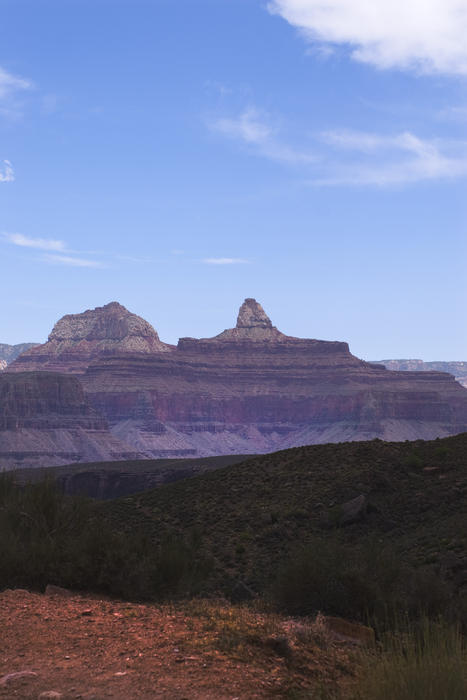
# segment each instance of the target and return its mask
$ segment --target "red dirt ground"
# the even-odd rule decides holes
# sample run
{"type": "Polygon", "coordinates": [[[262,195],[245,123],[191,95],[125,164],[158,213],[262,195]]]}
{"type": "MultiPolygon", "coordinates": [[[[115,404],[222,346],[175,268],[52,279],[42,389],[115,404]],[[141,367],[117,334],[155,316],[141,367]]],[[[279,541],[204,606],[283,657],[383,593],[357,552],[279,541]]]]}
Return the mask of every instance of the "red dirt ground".
{"type": "Polygon", "coordinates": [[[321,638],[302,624],[221,603],[198,602],[176,606],[143,605],[78,596],[48,596],[21,590],[0,592],[0,699],[38,699],[42,693],[53,691],[58,694],[41,695],[51,698],[94,700],[115,699],[225,700],[290,697],[291,689],[306,689],[322,684],[331,687],[351,682],[354,667],[353,650],[343,643],[321,638]],[[26,670],[35,674],[7,679],[7,675],[26,670]]]}

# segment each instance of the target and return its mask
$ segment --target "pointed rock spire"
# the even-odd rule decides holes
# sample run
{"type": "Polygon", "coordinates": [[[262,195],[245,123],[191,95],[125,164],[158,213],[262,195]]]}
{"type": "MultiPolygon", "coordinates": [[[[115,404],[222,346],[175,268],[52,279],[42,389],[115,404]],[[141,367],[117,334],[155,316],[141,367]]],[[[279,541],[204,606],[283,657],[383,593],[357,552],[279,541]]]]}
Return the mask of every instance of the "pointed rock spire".
{"type": "Polygon", "coordinates": [[[246,298],[239,310],[236,326],[237,329],[244,328],[267,328],[271,329],[273,327],[271,321],[260,304],[254,298],[246,298]]]}
{"type": "MultiPolygon", "coordinates": [[[[203,339],[199,342],[208,343],[228,342],[241,343],[245,341],[265,342],[269,343],[274,342],[283,342],[290,339],[283,334],[274,326],[262,307],[254,298],[246,298],[239,310],[236,326],[234,328],[228,329],[211,339],[203,339]]],[[[181,339],[178,347],[186,347],[185,341],[190,339],[181,339]]]]}

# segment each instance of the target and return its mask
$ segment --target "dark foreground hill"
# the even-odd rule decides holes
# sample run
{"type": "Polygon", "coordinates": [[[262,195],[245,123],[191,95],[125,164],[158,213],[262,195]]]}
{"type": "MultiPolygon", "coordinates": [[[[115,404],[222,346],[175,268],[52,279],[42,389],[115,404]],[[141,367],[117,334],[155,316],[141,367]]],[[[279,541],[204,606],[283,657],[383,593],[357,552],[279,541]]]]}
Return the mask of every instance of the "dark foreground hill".
{"type": "Polygon", "coordinates": [[[159,541],[169,534],[197,538],[200,553],[213,559],[213,568],[205,589],[256,593],[266,590],[281,564],[296,548],[305,544],[343,547],[349,552],[364,550],[375,561],[366,560],[369,578],[386,565],[377,558],[387,549],[391,550],[392,563],[387,564],[388,570],[402,563],[426,573],[425,583],[429,586],[428,572],[437,572],[461,594],[467,581],[467,433],[454,437],[425,442],[386,443],[380,440],[301,447],[256,457],[239,464],[103,505],[105,516],[118,528],[142,531],[159,541]]]}
{"type": "Polygon", "coordinates": [[[387,443],[379,440],[296,448],[257,457],[128,497],[102,502],[66,496],[49,481],[20,486],[7,474],[0,478],[0,587],[30,587],[41,591],[49,582],[78,590],[108,593],[133,600],[219,594],[235,599],[270,598],[279,608],[293,614],[322,612],[360,620],[369,612],[383,618],[387,608],[415,616],[421,607],[431,615],[446,614],[467,624],[467,433],[454,437],[427,442],[387,443]]]}

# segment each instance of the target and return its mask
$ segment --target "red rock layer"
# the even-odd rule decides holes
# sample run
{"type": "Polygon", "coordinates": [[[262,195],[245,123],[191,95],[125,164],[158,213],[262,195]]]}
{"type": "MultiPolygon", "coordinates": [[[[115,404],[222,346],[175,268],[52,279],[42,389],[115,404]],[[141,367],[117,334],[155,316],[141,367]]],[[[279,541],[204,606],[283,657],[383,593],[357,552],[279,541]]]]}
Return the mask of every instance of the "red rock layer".
{"type": "Polygon", "coordinates": [[[124,459],[133,458],[139,453],[113,436],[108,429],[107,422],[89,405],[80,383],[76,377],[44,372],[6,373],[0,374],[0,470],[22,467],[55,465],[106,459],[124,459]]]}
{"type": "Polygon", "coordinates": [[[144,356],[117,355],[92,362],[82,381],[92,403],[109,421],[117,435],[151,455],[166,454],[172,449],[198,455],[269,451],[297,445],[379,437],[392,440],[431,438],[467,431],[467,392],[449,375],[442,373],[393,372],[353,357],[346,343],[299,339],[284,335],[273,326],[258,303],[249,299],[242,306],[236,328],[227,330],[212,339],[181,338],[175,352],[144,356]]]}
{"type": "Polygon", "coordinates": [[[73,323],[57,324],[48,343],[24,355],[14,363],[16,369],[38,357],[45,367],[58,362],[69,372],[79,372],[84,389],[93,407],[108,420],[114,434],[148,456],[199,456],[270,451],[297,445],[378,438],[396,440],[439,437],[467,431],[467,392],[448,374],[437,372],[393,372],[353,357],[346,343],[302,339],[286,336],[274,327],[262,308],[254,299],[246,299],[240,310],[236,326],[210,339],[182,338],[176,348],[162,344],[148,331],[154,343],[151,348],[143,343],[142,318],[137,323],[139,352],[131,351],[134,336],[128,333],[128,311],[116,309],[117,316],[123,314],[124,330],[114,321],[114,304],[73,318],[73,323]],[[94,344],[93,355],[82,342],[82,335],[94,344]],[[121,347],[114,339],[123,335],[121,347]],[[68,363],[70,351],[75,359],[68,363]]]}

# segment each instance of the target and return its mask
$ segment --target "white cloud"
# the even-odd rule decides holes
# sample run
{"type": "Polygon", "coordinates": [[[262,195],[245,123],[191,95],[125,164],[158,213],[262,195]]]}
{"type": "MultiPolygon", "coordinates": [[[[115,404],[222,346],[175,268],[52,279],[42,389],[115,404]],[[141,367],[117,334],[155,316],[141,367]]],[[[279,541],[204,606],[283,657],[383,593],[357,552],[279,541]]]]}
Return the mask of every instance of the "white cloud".
{"type": "Polygon", "coordinates": [[[310,148],[308,135],[305,146],[289,146],[281,137],[278,129],[272,129],[264,118],[260,119],[258,110],[249,109],[237,117],[220,119],[210,127],[227,136],[247,144],[255,153],[271,160],[294,166],[307,174],[307,182],[322,185],[366,185],[385,186],[409,184],[424,181],[434,181],[467,177],[467,141],[422,138],[408,131],[391,135],[343,129],[324,132],[315,137],[310,148]]]}
{"type": "Polygon", "coordinates": [[[284,163],[294,164],[301,163],[310,163],[316,160],[316,155],[305,150],[298,150],[281,142],[277,135],[278,129],[273,127],[266,115],[261,115],[257,109],[250,107],[237,116],[212,120],[209,125],[212,130],[233,139],[241,141],[269,159],[284,163]]]}
{"type": "Polygon", "coordinates": [[[5,159],[3,162],[3,172],[0,171],[0,182],[13,182],[15,179],[14,171],[12,165],[10,161],[5,159]]]}
{"type": "Polygon", "coordinates": [[[292,25],[298,28],[313,45],[344,46],[355,60],[373,65],[381,69],[396,68],[424,73],[439,74],[467,75],[467,0],[271,0],[268,5],[270,12],[281,16],[292,25]]]}
{"type": "Polygon", "coordinates": [[[215,265],[225,265],[244,264],[248,264],[249,262],[248,260],[240,258],[205,258],[202,262],[206,264],[215,265]]]}
{"type": "Polygon", "coordinates": [[[23,78],[13,75],[0,66],[0,115],[7,119],[14,120],[22,116],[22,105],[17,96],[20,91],[24,91],[33,87],[31,82],[23,78]]]}
{"type": "Polygon", "coordinates": [[[75,257],[62,255],[48,254],[42,257],[43,261],[53,264],[62,265],[78,267],[99,268],[105,267],[105,265],[97,261],[75,257]]]}
{"type": "Polygon", "coordinates": [[[0,235],[5,241],[16,246],[23,248],[39,250],[49,252],[38,259],[53,264],[79,267],[102,268],[107,266],[100,262],[93,260],[76,256],[77,251],[69,250],[64,241],[55,239],[36,238],[17,233],[10,233],[4,232],[0,235]]]}
{"type": "Polygon", "coordinates": [[[330,185],[367,185],[386,186],[407,184],[423,181],[453,179],[467,176],[467,141],[458,141],[454,142],[422,139],[409,132],[405,132],[391,136],[343,130],[323,133],[322,137],[325,142],[339,150],[349,151],[357,154],[356,159],[341,162],[329,157],[326,173],[320,175],[313,180],[315,184],[330,185]]]}
{"type": "Polygon", "coordinates": [[[249,108],[237,117],[233,118],[221,118],[213,122],[212,125],[215,130],[228,136],[240,139],[248,143],[256,144],[264,144],[271,140],[273,133],[273,129],[262,120],[258,111],[253,108],[249,108]]]}
{"type": "Polygon", "coordinates": [[[20,77],[15,76],[9,73],[0,66],[0,100],[4,99],[12,93],[21,90],[25,90],[32,87],[32,83],[29,81],[20,77]]]}
{"type": "Polygon", "coordinates": [[[60,240],[47,239],[30,237],[17,233],[5,233],[2,234],[4,239],[13,244],[20,247],[32,248],[51,251],[66,251],[66,246],[64,242],[60,240]]]}

